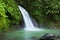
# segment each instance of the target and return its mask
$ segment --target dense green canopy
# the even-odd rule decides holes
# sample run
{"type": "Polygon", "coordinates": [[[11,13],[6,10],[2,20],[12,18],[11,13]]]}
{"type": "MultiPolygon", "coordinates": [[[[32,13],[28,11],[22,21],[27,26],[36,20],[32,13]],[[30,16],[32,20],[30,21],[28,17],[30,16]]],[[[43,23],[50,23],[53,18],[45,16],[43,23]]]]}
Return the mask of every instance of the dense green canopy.
{"type": "Polygon", "coordinates": [[[60,0],[16,0],[16,2],[25,8],[30,14],[33,18],[35,18],[39,25],[40,24],[44,24],[57,26],[60,24],[60,0]]]}
{"type": "Polygon", "coordinates": [[[8,28],[15,24],[15,25],[19,24],[19,21],[21,21],[21,14],[19,10],[17,5],[14,0],[0,0],[0,32],[1,30],[4,31],[8,30],[8,28]]]}
{"type": "Polygon", "coordinates": [[[0,0],[0,32],[2,29],[2,31],[6,30],[5,31],[9,29],[9,27],[12,27],[12,25],[16,25],[20,24],[21,22],[21,18],[22,18],[21,14],[18,8],[18,5],[17,4],[21,5],[23,7],[28,11],[31,16],[31,17],[35,18],[35,19],[38,23],[39,24],[45,24],[55,26],[57,27],[60,26],[59,23],[60,25],[60,0],[0,0]],[[20,22],[20,23],[19,23],[19,22],[20,22]]]}

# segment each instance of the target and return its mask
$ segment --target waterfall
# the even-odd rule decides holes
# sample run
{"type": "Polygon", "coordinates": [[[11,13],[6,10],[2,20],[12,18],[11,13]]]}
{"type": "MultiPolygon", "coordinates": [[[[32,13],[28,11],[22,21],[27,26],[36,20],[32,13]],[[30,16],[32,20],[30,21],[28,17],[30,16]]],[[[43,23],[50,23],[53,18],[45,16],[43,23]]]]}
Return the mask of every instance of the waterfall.
{"type": "Polygon", "coordinates": [[[30,17],[28,13],[23,7],[19,6],[18,6],[22,14],[25,25],[25,28],[23,29],[28,30],[32,30],[30,31],[36,30],[40,30],[38,29],[34,26],[30,17]]]}

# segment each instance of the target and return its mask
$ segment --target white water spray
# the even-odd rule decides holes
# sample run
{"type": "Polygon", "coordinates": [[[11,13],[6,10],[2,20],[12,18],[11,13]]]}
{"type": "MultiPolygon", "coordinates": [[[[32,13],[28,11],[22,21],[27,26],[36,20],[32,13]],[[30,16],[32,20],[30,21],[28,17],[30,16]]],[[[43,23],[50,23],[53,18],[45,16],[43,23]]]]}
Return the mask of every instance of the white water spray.
{"type": "Polygon", "coordinates": [[[25,24],[25,28],[24,29],[28,31],[35,31],[40,30],[34,26],[28,13],[23,7],[19,6],[18,6],[22,14],[24,21],[25,24]]]}

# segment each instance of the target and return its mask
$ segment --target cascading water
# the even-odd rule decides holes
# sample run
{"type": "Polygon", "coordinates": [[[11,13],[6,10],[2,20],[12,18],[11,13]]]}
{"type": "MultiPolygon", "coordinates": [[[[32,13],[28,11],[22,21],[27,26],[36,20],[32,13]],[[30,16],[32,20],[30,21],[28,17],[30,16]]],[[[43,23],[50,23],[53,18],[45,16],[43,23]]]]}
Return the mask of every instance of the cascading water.
{"type": "Polygon", "coordinates": [[[33,31],[40,30],[34,26],[28,13],[23,7],[19,6],[18,6],[22,14],[24,20],[25,26],[24,30],[25,29],[26,30],[33,31]]]}

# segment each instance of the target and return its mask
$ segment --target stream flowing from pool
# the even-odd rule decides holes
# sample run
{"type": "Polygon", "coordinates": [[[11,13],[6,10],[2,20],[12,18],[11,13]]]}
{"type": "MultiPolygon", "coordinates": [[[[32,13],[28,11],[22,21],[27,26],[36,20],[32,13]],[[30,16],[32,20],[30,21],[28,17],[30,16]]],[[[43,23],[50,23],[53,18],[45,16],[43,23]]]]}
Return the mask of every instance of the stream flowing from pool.
{"type": "Polygon", "coordinates": [[[28,31],[39,31],[40,29],[34,26],[32,21],[29,15],[29,14],[23,7],[19,6],[18,6],[22,14],[25,25],[25,28],[24,29],[28,31]]]}

